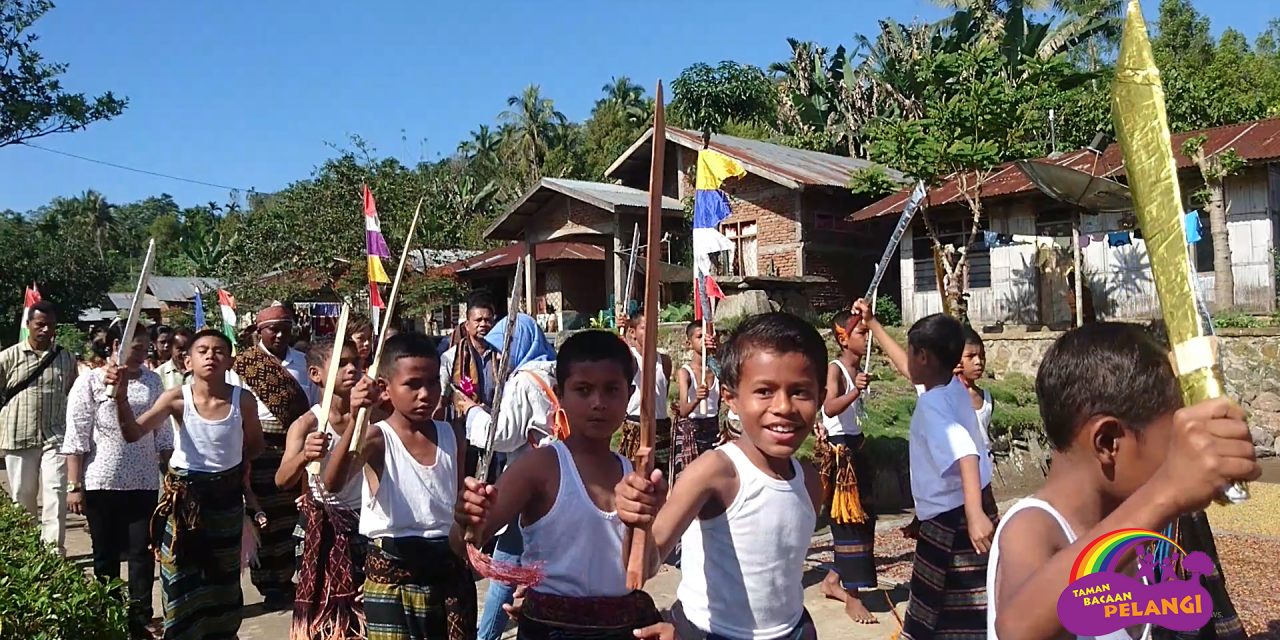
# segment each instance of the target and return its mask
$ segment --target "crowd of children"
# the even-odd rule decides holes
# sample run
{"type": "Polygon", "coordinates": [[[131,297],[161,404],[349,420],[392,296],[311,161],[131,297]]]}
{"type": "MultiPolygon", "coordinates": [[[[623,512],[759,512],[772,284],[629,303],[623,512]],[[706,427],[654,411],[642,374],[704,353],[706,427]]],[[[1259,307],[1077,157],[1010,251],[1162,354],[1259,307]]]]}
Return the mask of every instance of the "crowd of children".
{"type": "MultiPolygon", "coordinates": [[[[865,367],[869,337],[918,392],[908,440],[916,521],[903,532],[917,540],[902,638],[1051,638],[1065,634],[1054,608],[1079,549],[1100,534],[1127,527],[1157,530],[1208,503],[1229,482],[1259,475],[1241,408],[1224,399],[1184,408],[1166,350],[1138,325],[1098,322],[1067,333],[1046,353],[1035,388],[1054,457],[1045,486],[998,517],[992,489],[991,394],[981,387],[986,357],[980,335],[940,313],[915,321],[900,346],[863,299],[832,318],[833,360],[819,331],[795,315],[771,313],[748,317],[718,345],[694,322],[684,332],[689,355],[674,376],[678,391],[667,413],[671,358],[644,364],[645,318],[634,315],[623,336],[600,330],[577,332],[556,351],[531,317],[520,315],[492,323],[492,303],[470,304],[485,321],[462,326],[445,367],[433,338],[404,332],[384,341],[378,371],[368,371],[372,326],[357,321],[354,341],[315,340],[300,364],[290,352],[272,362],[267,349],[246,363],[222,333],[162,330],[150,337],[176,355],[153,364],[165,389],[149,408],[125,397],[129,370],[108,362],[101,384],[115,387],[115,418],[126,443],[171,428],[173,445],[151,529],[161,573],[165,638],[234,638],[240,625],[245,521],[270,470],[270,533],[281,527],[282,497],[292,501],[295,561],[270,565],[272,589],[291,590],[294,639],[497,638],[514,616],[522,639],[626,638],[771,640],[817,637],[804,601],[806,560],[820,513],[830,521],[835,559],[819,588],[858,623],[873,624],[886,602],[875,575],[875,480],[862,431],[871,379],[865,367]],[[627,585],[628,528],[645,530],[645,578],[680,549],[677,601],[664,616],[647,593],[627,585]],[[655,471],[635,472],[642,366],[655,367],[658,429],[655,471]],[[493,583],[481,619],[467,545],[493,550],[493,562],[525,567],[528,589],[493,583]],[[497,361],[505,346],[512,373],[503,381],[466,363],[497,361]],[[339,372],[326,416],[318,400],[334,358],[339,372]],[[477,451],[488,448],[503,456],[492,475],[476,468],[477,451]],[[796,457],[801,445],[817,429],[817,466],[796,457]],[[732,412],[742,437],[725,439],[721,416],[732,412]],[[502,385],[498,408],[493,395],[472,384],[502,385]],[[361,436],[355,420],[362,409],[371,416],[361,436]],[[294,386],[278,384],[283,376],[303,376],[294,386]]],[[[1219,638],[1233,636],[1234,610],[1215,619],[1219,638]]],[[[274,311],[260,327],[272,339],[283,316],[274,311]]]]}

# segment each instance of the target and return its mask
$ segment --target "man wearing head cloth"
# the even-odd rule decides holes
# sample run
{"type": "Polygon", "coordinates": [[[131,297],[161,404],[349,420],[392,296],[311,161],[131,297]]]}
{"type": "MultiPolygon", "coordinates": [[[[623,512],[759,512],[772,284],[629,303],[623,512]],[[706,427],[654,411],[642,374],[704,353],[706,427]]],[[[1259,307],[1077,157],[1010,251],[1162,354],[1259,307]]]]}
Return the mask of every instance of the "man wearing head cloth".
{"type": "Polygon", "coordinates": [[[304,354],[289,347],[294,320],[289,308],[277,303],[260,311],[256,318],[256,341],[253,347],[244,350],[236,357],[232,371],[228,373],[229,382],[249,389],[258,401],[258,410],[266,445],[264,453],[251,462],[251,488],[257,496],[267,520],[258,552],[259,565],[251,569],[251,581],[264,597],[264,606],[271,611],[292,608],[294,597],[293,575],[296,570],[293,532],[299,518],[295,499],[299,494],[299,488],[280,490],[275,483],[275,476],[283,456],[287,429],[316,402],[318,391],[310,380],[304,354]]]}

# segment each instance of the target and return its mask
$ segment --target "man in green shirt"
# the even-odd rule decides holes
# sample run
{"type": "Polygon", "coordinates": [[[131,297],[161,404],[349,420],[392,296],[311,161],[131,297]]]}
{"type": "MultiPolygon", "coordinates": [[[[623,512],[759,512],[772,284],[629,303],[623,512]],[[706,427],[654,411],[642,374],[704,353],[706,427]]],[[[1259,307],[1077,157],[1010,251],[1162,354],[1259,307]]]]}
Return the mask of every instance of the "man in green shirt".
{"type": "Polygon", "coordinates": [[[55,345],[57,310],[51,302],[41,301],[31,307],[27,323],[28,339],[0,352],[0,437],[0,450],[4,455],[6,471],[12,500],[40,519],[44,542],[55,546],[60,555],[65,555],[66,477],[65,461],[59,450],[65,429],[67,398],[78,371],[72,353],[55,345]],[[37,498],[42,508],[37,512],[37,498]]]}

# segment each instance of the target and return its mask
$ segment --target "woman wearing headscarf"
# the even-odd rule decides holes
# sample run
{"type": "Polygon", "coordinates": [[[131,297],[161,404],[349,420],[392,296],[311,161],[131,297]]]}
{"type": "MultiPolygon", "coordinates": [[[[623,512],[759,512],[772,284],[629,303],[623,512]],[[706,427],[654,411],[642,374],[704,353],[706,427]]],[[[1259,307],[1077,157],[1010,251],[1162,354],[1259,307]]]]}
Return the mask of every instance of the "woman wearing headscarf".
{"type": "MultiPolygon", "coordinates": [[[[531,316],[518,314],[512,322],[511,315],[498,322],[484,338],[490,347],[501,353],[508,330],[512,332],[509,356],[512,360],[511,374],[504,385],[496,422],[485,408],[465,400],[459,408],[466,418],[466,430],[473,446],[485,448],[491,429],[493,433],[492,448],[496,455],[505,454],[508,464],[524,451],[536,446],[548,437],[556,435],[552,415],[559,404],[554,393],[555,352],[550,342],[531,316]]],[[[514,588],[491,580],[477,632],[478,640],[497,640],[505,629],[507,617],[501,605],[513,603],[514,588]]],[[[493,555],[494,563],[518,564],[523,550],[519,527],[509,523],[505,530],[499,533],[493,555]]]]}

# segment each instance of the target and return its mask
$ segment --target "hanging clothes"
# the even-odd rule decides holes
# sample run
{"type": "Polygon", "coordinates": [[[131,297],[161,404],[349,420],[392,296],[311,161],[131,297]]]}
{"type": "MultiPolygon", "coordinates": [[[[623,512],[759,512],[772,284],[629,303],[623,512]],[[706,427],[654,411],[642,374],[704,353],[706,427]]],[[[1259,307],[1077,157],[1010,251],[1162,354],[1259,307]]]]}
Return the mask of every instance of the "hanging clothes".
{"type": "Polygon", "coordinates": [[[1118,247],[1132,245],[1132,240],[1131,233],[1127,231],[1120,231],[1116,232],[1107,233],[1107,242],[1109,247],[1118,247]]]}

